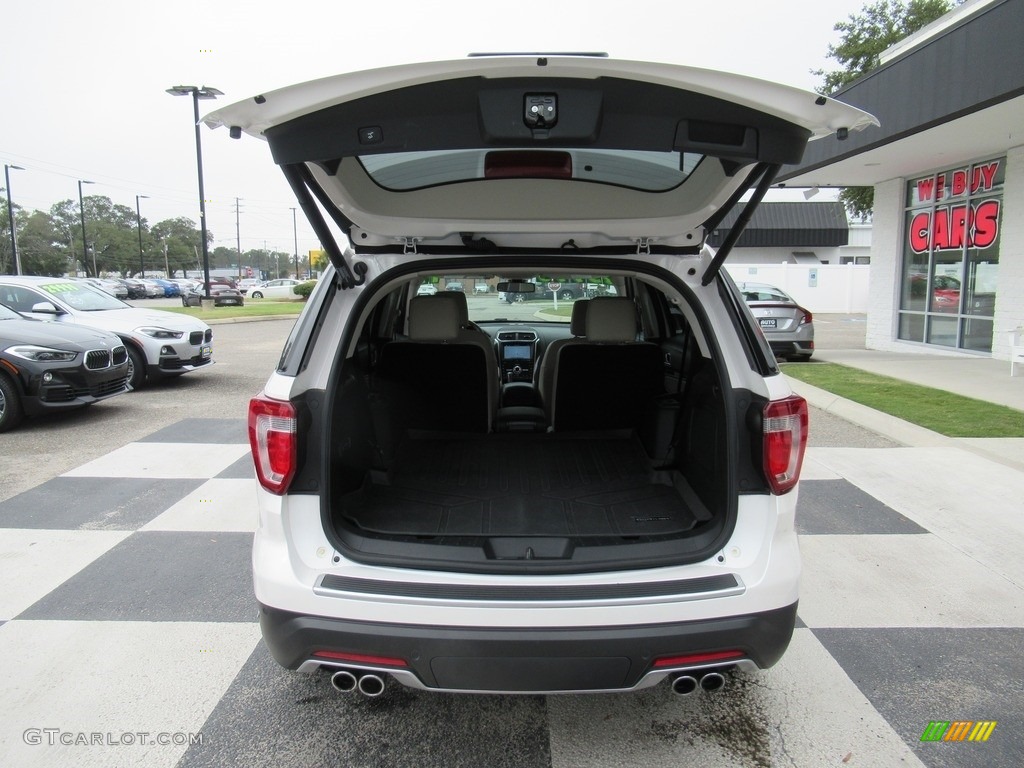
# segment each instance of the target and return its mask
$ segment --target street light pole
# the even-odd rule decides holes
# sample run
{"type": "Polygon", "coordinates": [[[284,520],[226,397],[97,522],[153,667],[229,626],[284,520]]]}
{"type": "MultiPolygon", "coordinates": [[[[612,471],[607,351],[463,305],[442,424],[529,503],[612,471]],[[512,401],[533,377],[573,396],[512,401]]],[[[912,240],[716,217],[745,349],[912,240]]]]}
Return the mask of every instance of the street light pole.
{"type": "MultiPolygon", "coordinates": [[[[83,267],[87,272],[88,266],[88,250],[85,225],[84,208],[84,201],[82,191],[82,184],[93,184],[93,181],[78,180],[78,188],[80,203],[80,216],[83,244],[83,267]]],[[[94,273],[96,272],[94,258],[94,273]]],[[[99,277],[95,273],[92,277],[99,277]]]]}
{"type": "Polygon", "coordinates": [[[199,195],[200,201],[200,215],[203,261],[204,277],[204,295],[206,299],[210,299],[210,274],[206,219],[205,199],[198,101],[200,99],[212,99],[224,94],[217,89],[204,86],[184,86],[180,85],[169,88],[166,92],[176,96],[191,95],[193,100],[199,195]]]}
{"type": "Polygon", "coordinates": [[[136,195],[137,223],[139,246],[140,264],[141,278],[145,278],[143,249],[140,206],[139,199],[148,199],[148,196],[144,195],[136,195]]]}
{"type": "Polygon", "coordinates": [[[16,275],[21,275],[22,271],[20,257],[17,249],[16,228],[10,184],[9,169],[22,170],[26,170],[19,166],[5,164],[5,187],[7,195],[7,206],[9,218],[11,242],[12,248],[12,256],[16,275]]]}

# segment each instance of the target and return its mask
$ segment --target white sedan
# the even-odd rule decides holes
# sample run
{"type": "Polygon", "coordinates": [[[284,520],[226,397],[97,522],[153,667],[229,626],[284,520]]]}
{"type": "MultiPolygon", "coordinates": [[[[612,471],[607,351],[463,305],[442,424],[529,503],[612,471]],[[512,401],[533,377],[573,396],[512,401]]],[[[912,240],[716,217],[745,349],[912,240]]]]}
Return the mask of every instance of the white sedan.
{"type": "Polygon", "coordinates": [[[304,281],[287,278],[268,281],[264,285],[250,289],[249,296],[254,299],[268,298],[279,299],[288,299],[297,300],[298,298],[293,289],[304,281]]]}

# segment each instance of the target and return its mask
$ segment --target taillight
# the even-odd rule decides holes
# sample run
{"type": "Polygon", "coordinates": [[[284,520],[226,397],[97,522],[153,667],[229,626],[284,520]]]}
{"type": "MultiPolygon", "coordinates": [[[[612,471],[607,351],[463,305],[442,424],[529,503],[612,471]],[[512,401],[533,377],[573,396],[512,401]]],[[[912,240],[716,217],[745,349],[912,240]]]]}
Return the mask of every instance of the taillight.
{"type": "Polygon", "coordinates": [[[811,312],[801,307],[800,310],[803,314],[803,316],[798,324],[808,324],[812,323],[813,317],[811,312]]]}
{"type": "Polygon", "coordinates": [[[653,664],[655,668],[686,666],[698,664],[703,664],[720,661],[729,661],[742,658],[746,655],[739,650],[724,651],[684,655],[678,656],[662,657],[655,660],[653,664]]]}
{"type": "Polygon", "coordinates": [[[248,415],[248,434],[258,481],[267,490],[277,495],[283,495],[287,490],[296,470],[296,411],[290,402],[270,399],[262,394],[250,400],[248,415]]]}
{"type": "Polygon", "coordinates": [[[794,395],[784,399],[768,402],[763,411],[763,465],[766,479],[775,495],[780,495],[789,491],[797,484],[806,447],[808,424],[807,402],[801,397],[794,395]]]}

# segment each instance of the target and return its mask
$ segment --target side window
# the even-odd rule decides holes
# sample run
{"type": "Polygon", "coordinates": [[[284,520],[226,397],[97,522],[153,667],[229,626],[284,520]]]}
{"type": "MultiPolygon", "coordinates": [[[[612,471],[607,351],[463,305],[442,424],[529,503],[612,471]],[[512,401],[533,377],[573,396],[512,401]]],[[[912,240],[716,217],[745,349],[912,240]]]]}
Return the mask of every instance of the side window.
{"type": "Polygon", "coordinates": [[[20,312],[30,312],[33,305],[47,300],[46,298],[29,289],[19,286],[3,286],[0,290],[0,301],[6,304],[13,309],[20,312]]]}

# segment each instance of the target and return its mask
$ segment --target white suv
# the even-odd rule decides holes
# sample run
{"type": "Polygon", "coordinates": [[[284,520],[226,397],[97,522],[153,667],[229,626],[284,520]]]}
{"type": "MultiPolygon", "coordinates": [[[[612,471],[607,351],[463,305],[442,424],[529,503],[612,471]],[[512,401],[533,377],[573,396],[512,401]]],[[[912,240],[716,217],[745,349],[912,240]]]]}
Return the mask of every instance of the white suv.
{"type": "Polygon", "coordinates": [[[872,116],[824,97],[743,77],[673,66],[574,55],[481,57],[349,74],[271,92],[210,114],[206,123],[266,139],[333,263],[313,292],[263,393],[249,404],[249,434],[261,491],[252,565],[263,634],[274,657],[288,669],[329,670],[336,688],[378,696],[388,679],[427,690],[526,693],[630,691],[668,680],[678,693],[721,687],[730,668],[769,668],[788,647],[796,616],[800,562],[793,519],[807,431],[807,405],[792,393],[753,317],[720,265],[781,164],[799,162],[807,140],[872,125],[872,116]],[[609,287],[593,299],[553,296],[519,304],[485,302],[454,291],[419,297],[418,285],[456,278],[524,294],[560,281],[609,287]],[[744,211],[717,255],[704,246],[705,238],[737,204],[744,211]],[[347,248],[335,243],[331,224],[347,237],[347,248]]]}

